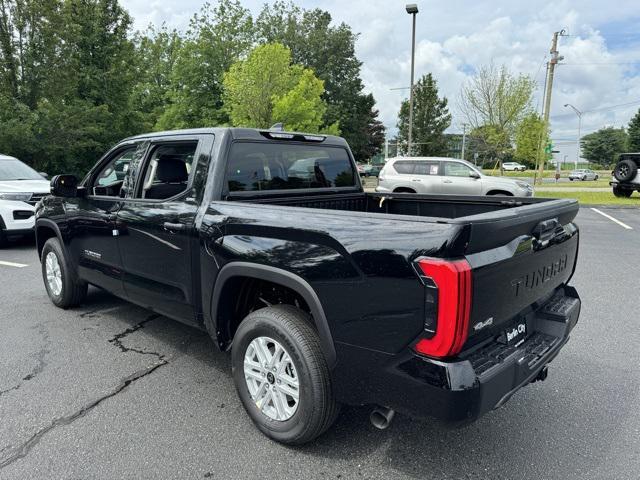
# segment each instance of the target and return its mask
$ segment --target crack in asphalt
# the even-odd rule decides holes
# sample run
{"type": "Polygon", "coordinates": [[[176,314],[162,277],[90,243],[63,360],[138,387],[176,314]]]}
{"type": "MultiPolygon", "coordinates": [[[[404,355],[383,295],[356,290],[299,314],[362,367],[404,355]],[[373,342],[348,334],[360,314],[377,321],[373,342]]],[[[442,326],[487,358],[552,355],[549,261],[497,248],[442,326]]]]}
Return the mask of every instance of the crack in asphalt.
{"type": "MultiPolygon", "coordinates": [[[[55,419],[47,426],[38,431],[27,440],[17,447],[12,449],[12,453],[0,459],[0,470],[20,459],[26,457],[29,453],[40,441],[46,434],[60,426],[66,426],[83,417],[103,402],[117,395],[123,391],[133,383],[142,378],[149,375],[159,368],[169,363],[164,354],[127,347],[122,343],[122,339],[131,334],[141,329],[147,323],[159,317],[159,315],[153,314],[134,326],[129,328],[110,339],[109,342],[115,345],[123,352],[133,352],[145,355],[152,355],[157,357],[157,362],[122,379],[118,385],[108,393],[85,405],[78,410],[71,414],[61,417],[55,419]]],[[[1,453],[10,447],[5,447],[0,452],[1,453]]]]}
{"type": "Polygon", "coordinates": [[[50,353],[49,346],[50,342],[49,339],[49,335],[43,324],[38,324],[38,330],[44,341],[44,344],[36,354],[36,365],[28,374],[23,377],[21,382],[14,386],[0,391],[0,397],[9,392],[18,390],[22,387],[24,383],[33,379],[42,372],[47,364],[45,360],[46,355],[50,353]]]}

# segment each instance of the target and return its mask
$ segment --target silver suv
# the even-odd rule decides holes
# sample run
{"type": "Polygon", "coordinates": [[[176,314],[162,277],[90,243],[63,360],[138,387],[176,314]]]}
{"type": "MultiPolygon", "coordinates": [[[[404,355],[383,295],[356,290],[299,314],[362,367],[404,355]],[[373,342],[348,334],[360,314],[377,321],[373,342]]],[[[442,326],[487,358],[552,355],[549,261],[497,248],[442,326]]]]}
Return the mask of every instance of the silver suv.
{"type": "Polygon", "coordinates": [[[527,197],[533,195],[533,189],[530,184],[523,181],[485,175],[476,167],[470,163],[459,159],[435,157],[398,157],[389,159],[380,173],[376,192],[391,193],[449,194],[462,195],[501,195],[527,197]]]}

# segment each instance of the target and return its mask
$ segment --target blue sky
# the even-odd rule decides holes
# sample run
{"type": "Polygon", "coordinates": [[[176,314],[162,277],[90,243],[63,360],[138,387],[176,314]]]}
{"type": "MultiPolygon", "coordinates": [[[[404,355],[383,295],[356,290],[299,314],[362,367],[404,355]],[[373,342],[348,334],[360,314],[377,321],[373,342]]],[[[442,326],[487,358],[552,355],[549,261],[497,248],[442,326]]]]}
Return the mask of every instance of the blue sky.
{"type": "MultiPolygon", "coordinates": [[[[563,155],[576,156],[575,144],[570,140],[577,135],[577,118],[563,104],[570,103],[583,111],[583,133],[593,131],[605,125],[624,126],[640,106],[640,0],[592,1],[559,0],[552,2],[500,0],[486,1],[448,0],[447,2],[417,1],[420,11],[417,18],[416,77],[432,71],[438,81],[441,93],[449,99],[454,121],[450,131],[460,131],[463,120],[456,109],[460,88],[478,66],[490,63],[505,64],[515,73],[522,72],[535,77],[539,84],[534,103],[539,105],[544,81],[544,71],[553,32],[564,28],[570,35],[561,39],[559,51],[566,58],[556,71],[552,104],[552,135],[563,155]],[[606,108],[634,102],[625,106],[606,108]]],[[[357,46],[358,57],[363,61],[362,75],[367,91],[374,93],[384,124],[394,133],[399,105],[407,90],[390,90],[409,84],[411,34],[410,17],[404,10],[405,1],[383,0],[303,0],[295,3],[306,8],[321,8],[330,12],[335,22],[345,22],[360,34],[357,46]]],[[[121,0],[134,18],[136,28],[144,28],[149,22],[158,23],[165,22],[171,27],[185,29],[189,19],[202,5],[202,1],[121,0]]],[[[255,14],[259,11],[263,1],[250,0],[241,2],[255,14]]]]}

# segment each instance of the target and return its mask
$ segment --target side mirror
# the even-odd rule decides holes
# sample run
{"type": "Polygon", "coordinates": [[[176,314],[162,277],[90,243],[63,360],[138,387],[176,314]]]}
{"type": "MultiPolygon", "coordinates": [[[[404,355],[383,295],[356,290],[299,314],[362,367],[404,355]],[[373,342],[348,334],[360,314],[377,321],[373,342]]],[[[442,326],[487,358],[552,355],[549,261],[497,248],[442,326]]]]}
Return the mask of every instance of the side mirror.
{"type": "Polygon", "coordinates": [[[78,179],[73,175],[57,175],[52,178],[50,185],[51,185],[51,192],[54,196],[65,197],[76,197],[78,188],[78,179]]]}
{"type": "Polygon", "coordinates": [[[38,172],[44,179],[48,179],[49,177],[47,173],[45,172],[38,172]]]}
{"type": "Polygon", "coordinates": [[[470,171],[469,177],[476,179],[480,179],[481,178],[479,174],[477,172],[473,171],[471,173],[470,171]]]}

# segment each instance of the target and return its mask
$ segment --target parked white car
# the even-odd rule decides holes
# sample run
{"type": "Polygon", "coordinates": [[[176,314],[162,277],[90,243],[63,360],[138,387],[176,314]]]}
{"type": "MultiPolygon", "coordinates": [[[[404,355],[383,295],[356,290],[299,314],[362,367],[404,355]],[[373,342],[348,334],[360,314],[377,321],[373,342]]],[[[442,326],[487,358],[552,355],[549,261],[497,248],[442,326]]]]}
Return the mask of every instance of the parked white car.
{"type": "Polygon", "coordinates": [[[523,181],[501,177],[485,176],[479,169],[470,163],[459,159],[436,157],[396,157],[388,160],[379,176],[376,192],[387,193],[452,194],[459,195],[498,195],[528,197],[533,195],[533,189],[531,185],[523,181]]]}
{"type": "Polygon", "coordinates": [[[599,179],[597,173],[592,170],[588,169],[577,169],[579,170],[574,170],[570,172],[569,177],[568,177],[570,181],[577,180],[584,181],[591,180],[595,181],[599,179]]]}
{"type": "Polygon", "coordinates": [[[50,193],[50,184],[41,174],[14,157],[0,155],[0,247],[5,243],[7,239],[33,233],[35,221],[34,216],[35,205],[43,197],[50,193]]]}
{"type": "Polygon", "coordinates": [[[528,168],[526,166],[521,164],[517,162],[506,162],[502,164],[502,167],[504,171],[524,171],[528,168]]]}

